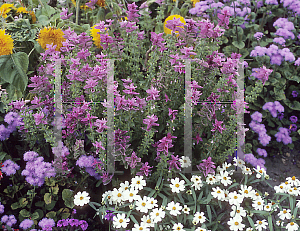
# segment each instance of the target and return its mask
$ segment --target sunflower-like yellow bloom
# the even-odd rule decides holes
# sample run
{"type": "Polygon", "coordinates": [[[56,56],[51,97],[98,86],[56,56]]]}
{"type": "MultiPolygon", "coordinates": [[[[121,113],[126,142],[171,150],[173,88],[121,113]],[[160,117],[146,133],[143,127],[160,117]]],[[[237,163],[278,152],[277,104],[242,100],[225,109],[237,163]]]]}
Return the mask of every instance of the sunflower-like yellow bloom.
{"type": "MultiPolygon", "coordinates": [[[[171,34],[171,30],[170,29],[166,27],[167,21],[172,20],[175,18],[177,19],[179,18],[181,23],[185,23],[183,24],[186,25],[185,19],[182,16],[178,15],[169,15],[171,16],[167,17],[164,23],[164,32],[167,34],[171,34]]],[[[179,32],[177,31],[174,32],[178,35],[176,36],[179,36],[179,32]]],[[[180,26],[180,28],[185,28],[182,26],[180,26]]]]}
{"type": "Polygon", "coordinates": [[[105,1],[106,0],[99,0],[95,3],[100,7],[105,7],[106,6],[105,1]]]}
{"type": "Polygon", "coordinates": [[[32,23],[34,24],[36,21],[36,17],[33,11],[29,11],[28,14],[31,15],[32,23]]]}
{"type": "Polygon", "coordinates": [[[94,25],[90,31],[91,33],[92,39],[93,37],[92,41],[93,40],[95,45],[99,48],[103,48],[102,47],[100,44],[101,39],[100,38],[100,34],[97,32],[100,32],[100,29],[96,29],[94,28],[98,25],[94,25]]]}
{"type": "Polygon", "coordinates": [[[14,47],[13,42],[13,38],[12,40],[11,35],[7,34],[5,34],[5,30],[0,30],[0,56],[5,55],[13,54],[12,53],[13,47],[14,47]]]}
{"type": "Polygon", "coordinates": [[[193,2],[193,7],[195,7],[195,4],[198,2],[200,2],[200,0],[191,0],[192,4],[193,2]]]}
{"type": "Polygon", "coordinates": [[[17,8],[17,13],[29,13],[26,9],[25,7],[21,7],[17,8]]]}
{"type": "Polygon", "coordinates": [[[13,4],[9,4],[5,3],[6,4],[2,4],[0,8],[0,15],[4,18],[8,17],[7,16],[7,12],[8,14],[11,10],[11,8],[16,9],[13,4]]]}
{"type": "Polygon", "coordinates": [[[50,44],[57,45],[55,50],[58,52],[63,45],[61,44],[66,40],[63,36],[64,34],[62,30],[49,27],[44,27],[39,33],[39,37],[37,40],[41,46],[42,48],[46,50],[46,44],[50,44]]]}

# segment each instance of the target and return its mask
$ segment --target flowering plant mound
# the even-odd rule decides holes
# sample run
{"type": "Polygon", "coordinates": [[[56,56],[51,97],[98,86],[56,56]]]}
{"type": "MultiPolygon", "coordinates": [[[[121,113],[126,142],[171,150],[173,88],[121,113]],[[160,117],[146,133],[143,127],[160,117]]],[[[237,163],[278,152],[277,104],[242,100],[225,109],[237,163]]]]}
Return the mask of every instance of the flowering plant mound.
{"type": "Polygon", "coordinates": [[[295,199],[300,195],[300,181],[295,176],[286,178],[286,181],[275,187],[276,192],[273,199],[268,194],[254,189],[251,185],[257,182],[268,182],[269,177],[263,169],[247,167],[241,159],[235,157],[234,164],[225,162],[222,166],[218,167],[216,173],[204,175],[205,171],[200,175],[193,175],[189,178],[181,173],[172,179],[160,177],[156,182],[148,182],[137,176],[128,181],[121,183],[120,187],[106,192],[102,195],[102,203],[89,202],[90,206],[95,209],[101,220],[108,220],[112,227],[123,230],[225,230],[279,230],[284,227],[288,230],[298,230],[300,201],[295,199]],[[242,174],[242,178],[238,178],[233,166],[238,166],[242,174]]]}

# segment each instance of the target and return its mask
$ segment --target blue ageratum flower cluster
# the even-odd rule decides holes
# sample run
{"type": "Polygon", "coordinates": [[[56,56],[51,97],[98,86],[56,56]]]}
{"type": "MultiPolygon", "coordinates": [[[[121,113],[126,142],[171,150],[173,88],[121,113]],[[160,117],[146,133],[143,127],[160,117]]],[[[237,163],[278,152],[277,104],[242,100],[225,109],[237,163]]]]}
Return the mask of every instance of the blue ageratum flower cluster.
{"type": "Polygon", "coordinates": [[[42,157],[38,157],[38,153],[37,153],[33,151],[29,151],[25,153],[23,157],[24,161],[27,161],[25,169],[22,171],[21,175],[26,176],[26,181],[30,184],[34,186],[39,186],[39,187],[43,185],[46,177],[50,178],[51,177],[55,177],[56,173],[54,168],[51,163],[44,162],[44,158],[42,157]]]}
{"type": "Polygon", "coordinates": [[[5,161],[4,161],[3,165],[2,170],[7,176],[13,175],[17,172],[16,171],[20,169],[20,166],[13,162],[13,161],[9,159],[5,161]]]}
{"type": "Polygon", "coordinates": [[[20,126],[25,124],[22,122],[22,118],[17,114],[19,113],[14,112],[10,112],[6,114],[4,120],[8,125],[6,128],[4,124],[1,124],[0,127],[0,141],[3,141],[9,138],[10,134],[15,131],[17,126],[20,126]]]}
{"type": "Polygon", "coordinates": [[[275,134],[276,140],[277,142],[281,142],[281,141],[286,145],[292,143],[292,139],[289,135],[289,130],[286,128],[280,127],[279,130],[279,132],[275,134]]]}
{"type": "Polygon", "coordinates": [[[98,180],[102,179],[101,178],[101,175],[95,172],[94,167],[93,167],[96,160],[93,156],[89,156],[83,155],[76,161],[76,165],[80,167],[81,168],[85,168],[85,171],[98,180]]]}
{"type": "Polygon", "coordinates": [[[84,220],[72,219],[66,218],[68,219],[63,219],[58,221],[57,223],[57,227],[63,227],[61,226],[66,227],[71,226],[71,227],[75,226],[77,227],[81,226],[79,227],[83,230],[86,230],[88,227],[88,223],[84,220]]]}
{"type": "Polygon", "coordinates": [[[13,225],[17,223],[17,221],[14,215],[11,215],[7,216],[9,215],[5,215],[3,216],[2,216],[1,220],[2,224],[4,224],[11,227],[13,225]]]}
{"type": "Polygon", "coordinates": [[[265,146],[270,143],[271,137],[266,134],[266,129],[264,124],[260,124],[261,121],[262,123],[262,114],[258,112],[256,112],[251,115],[252,121],[250,122],[249,127],[255,132],[259,134],[259,140],[262,145],[265,146]]]}

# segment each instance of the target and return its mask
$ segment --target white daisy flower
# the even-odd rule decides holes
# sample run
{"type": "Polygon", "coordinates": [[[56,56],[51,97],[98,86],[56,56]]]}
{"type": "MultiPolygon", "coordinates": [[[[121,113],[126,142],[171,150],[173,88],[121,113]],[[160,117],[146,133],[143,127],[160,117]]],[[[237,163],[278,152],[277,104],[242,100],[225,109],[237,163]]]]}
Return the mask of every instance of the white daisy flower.
{"type": "Polygon", "coordinates": [[[261,210],[261,212],[264,208],[264,201],[261,199],[257,199],[259,200],[254,200],[252,203],[252,207],[256,210],[261,210]]]}
{"type": "Polygon", "coordinates": [[[265,219],[263,220],[257,220],[255,226],[255,227],[258,231],[262,231],[263,229],[267,229],[267,225],[268,225],[267,221],[265,219]]]}
{"type": "Polygon", "coordinates": [[[287,188],[284,184],[284,183],[277,186],[274,186],[274,189],[276,193],[286,193],[287,188]]]}
{"type": "Polygon", "coordinates": [[[195,190],[200,190],[203,185],[202,181],[200,176],[194,175],[193,175],[191,179],[191,182],[193,182],[192,187],[195,187],[195,190]]]}
{"type": "Polygon", "coordinates": [[[154,207],[158,207],[157,202],[157,200],[151,197],[148,197],[148,202],[150,209],[153,209],[154,207]]]}
{"type": "Polygon", "coordinates": [[[234,205],[238,206],[243,202],[244,196],[243,197],[240,193],[239,195],[235,190],[234,192],[230,192],[228,196],[229,196],[229,203],[230,205],[234,205]]]}
{"type": "Polygon", "coordinates": [[[166,208],[168,210],[169,210],[171,215],[175,216],[180,215],[182,207],[177,201],[176,205],[173,201],[169,203],[168,204],[166,208]]]}
{"type": "Polygon", "coordinates": [[[162,208],[155,208],[155,210],[154,208],[150,214],[151,218],[153,221],[153,223],[156,223],[162,221],[162,220],[165,216],[165,213],[162,208]]]}
{"type": "Polygon", "coordinates": [[[153,219],[151,219],[150,215],[143,215],[143,217],[141,219],[141,224],[142,224],[147,227],[154,227],[154,223],[153,219]]]}
{"type": "Polygon", "coordinates": [[[225,186],[227,186],[231,184],[232,183],[231,178],[232,177],[228,176],[230,174],[226,171],[222,172],[220,172],[220,182],[225,186]]]}
{"type": "Polygon", "coordinates": [[[217,178],[213,175],[209,174],[208,175],[206,178],[207,185],[208,184],[212,185],[218,182],[217,178]]]}
{"type": "Polygon", "coordinates": [[[123,214],[117,213],[119,214],[115,214],[117,215],[113,217],[113,224],[114,228],[125,228],[127,227],[129,222],[130,222],[130,219],[129,218],[125,218],[126,216],[126,214],[122,213],[123,214]]]}
{"type": "Polygon", "coordinates": [[[112,194],[112,199],[114,204],[121,203],[123,201],[124,197],[123,190],[121,188],[119,189],[114,188],[112,194]]]}
{"type": "Polygon", "coordinates": [[[299,189],[296,187],[291,187],[287,189],[287,193],[293,196],[298,196],[300,193],[299,189]]]}
{"type": "Polygon", "coordinates": [[[296,200],[297,202],[296,207],[300,208],[300,200],[296,200]]]}
{"type": "Polygon", "coordinates": [[[213,192],[211,192],[212,196],[217,199],[221,201],[223,201],[225,199],[225,195],[222,189],[219,189],[221,188],[217,186],[216,188],[212,188],[213,192]]]}
{"type": "Polygon", "coordinates": [[[89,203],[90,199],[89,194],[85,191],[81,192],[79,192],[75,195],[74,200],[74,204],[77,206],[84,206],[84,205],[89,203]]]}
{"type": "Polygon", "coordinates": [[[135,177],[131,179],[131,186],[135,188],[135,189],[142,190],[145,185],[146,187],[146,182],[147,181],[143,180],[143,176],[135,176],[135,177]]]}
{"type": "Polygon", "coordinates": [[[194,224],[198,224],[200,221],[200,223],[204,223],[206,219],[205,215],[204,217],[204,212],[199,213],[201,212],[196,212],[194,215],[193,222],[194,224]]]}
{"type": "Polygon", "coordinates": [[[296,187],[300,186],[300,181],[294,176],[292,177],[287,177],[286,180],[291,186],[296,186],[296,187]]]}
{"type": "Polygon", "coordinates": [[[109,203],[111,206],[113,204],[112,195],[112,191],[110,190],[108,191],[106,191],[106,192],[102,194],[102,201],[103,203],[105,199],[106,197],[106,199],[109,203]]]}
{"type": "Polygon", "coordinates": [[[185,181],[183,180],[179,181],[181,180],[177,177],[175,179],[171,179],[171,183],[170,186],[173,193],[180,193],[180,191],[184,191],[185,189],[185,181]]]}
{"type": "Polygon", "coordinates": [[[232,211],[230,212],[230,216],[232,217],[236,216],[240,216],[245,217],[246,215],[246,210],[244,210],[244,208],[240,206],[234,206],[236,205],[232,206],[232,211]]]}
{"type": "Polygon", "coordinates": [[[238,157],[234,157],[233,160],[235,162],[234,165],[240,167],[242,170],[244,165],[245,167],[245,162],[238,157]]]}
{"type": "Polygon", "coordinates": [[[247,175],[252,175],[253,172],[252,172],[251,168],[244,166],[242,169],[242,174],[247,175]]]}
{"type": "Polygon", "coordinates": [[[271,211],[272,209],[272,203],[268,203],[268,204],[264,206],[264,211],[271,211]]]}
{"type": "Polygon", "coordinates": [[[201,227],[199,227],[194,231],[210,231],[206,229],[201,227]]]}
{"type": "Polygon", "coordinates": [[[175,231],[179,230],[177,231],[186,231],[183,229],[183,225],[180,223],[175,224],[173,226],[173,230],[175,231]]]}
{"type": "Polygon", "coordinates": [[[239,191],[240,194],[247,198],[252,198],[255,194],[255,192],[252,188],[252,186],[242,185],[240,186],[241,188],[239,191]]]}
{"type": "Polygon", "coordinates": [[[246,225],[242,224],[242,218],[241,216],[238,216],[234,217],[233,218],[231,217],[229,221],[226,223],[230,226],[230,230],[236,231],[241,230],[243,230],[245,226],[246,225]]]}
{"type": "Polygon", "coordinates": [[[184,205],[183,209],[182,209],[185,214],[189,214],[190,210],[189,206],[188,208],[187,205],[184,205]]]}
{"type": "Polygon", "coordinates": [[[293,222],[289,222],[286,227],[287,230],[290,231],[297,231],[299,227],[299,225],[297,223],[293,222]]]}
{"type": "Polygon", "coordinates": [[[258,167],[253,169],[257,172],[256,177],[256,178],[260,179],[261,177],[265,177],[267,175],[265,169],[261,168],[259,167],[261,166],[256,166],[258,167]]]}
{"type": "Polygon", "coordinates": [[[190,158],[186,156],[182,156],[181,159],[179,159],[181,166],[181,168],[186,168],[190,166],[191,166],[191,162],[190,158]]]}
{"type": "Polygon", "coordinates": [[[134,224],[134,228],[133,226],[132,231],[142,231],[140,230],[146,231],[150,231],[150,229],[146,226],[144,226],[146,225],[142,223],[140,224],[134,224]]]}
{"type": "Polygon", "coordinates": [[[289,209],[282,209],[284,210],[280,211],[278,215],[281,220],[290,219],[291,219],[292,215],[291,217],[291,210],[289,209]]]}
{"type": "Polygon", "coordinates": [[[134,201],[134,200],[137,201],[141,199],[141,197],[142,196],[138,195],[138,191],[136,188],[136,190],[132,188],[128,189],[130,190],[126,190],[122,193],[124,193],[124,201],[127,201],[127,199],[130,203],[134,201]]]}
{"type": "Polygon", "coordinates": [[[120,187],[123,191],[128,190],[129,190],[130,185],[128,181],[124,181],[126,182],[120,184],[120,187]]]}
{"type": "Polygon", "coordinates": [[[141,211],[139,212],[147,213],[151,206],[148,202],[148,200],[147,196],[144,196],[143,199],[137,200],[135,206],[136,204],[136,210],[141,211]]]}

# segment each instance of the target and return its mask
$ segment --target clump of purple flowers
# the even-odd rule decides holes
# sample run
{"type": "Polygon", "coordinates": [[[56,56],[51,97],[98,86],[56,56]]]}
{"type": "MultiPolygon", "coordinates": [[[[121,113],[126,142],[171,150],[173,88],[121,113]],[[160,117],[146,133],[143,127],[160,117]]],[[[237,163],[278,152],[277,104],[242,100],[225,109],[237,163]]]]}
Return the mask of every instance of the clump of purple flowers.
{"type": "Polygon", "coordinates": [[[0,203],[0,214],[4,213],[4,205],[1,204],[1,201],[0,203]]]}
{"type": "Polygon", "coordinates": [[[46,177],[50,178],[51,177],[55,177],[56,173],[54,168],[51,163],[45,162],[43,157],[39,157],[37,153],[33,151],[29,151],[25,153],[24,152],[23,160],[27,162],[26,165],[25,169],[22,171],[21,175],[26,176],[26,181],[30,184],[34,186],[38,186],[40,187],[44,184],[45,178],[46,177]]]}
{"type": "Polygon", "coordinates": [[[269,76],[273,71],[272,69],[268,69],[264,66],[259,68],[254,68],[253,67],[251,76],[255,76],[254,77],[261,80],[264,85],[266,81],[267,81],[269,76]]]}
{"type": "Polygon", "coordinates": [[[101,178],[100,174],[96,173],[96,171],[94,169],[95,159],[98,164],[99,159],[98,162],[93,156],[89,156],[83,155],[76,161],[76,165],[80,167],[81,168],[85,168],[85,171],[98,180],[102,179],[101,178]]]}
{"type": "Polygon", "coordinates": [[[29,219],[27,219],[23,220],[20,224],[19,227],[25,230],[31,228],[34,223],[34,221],[29,219]]]}
{"type": "Polygon", "coordinates": [[[265,149],[257,148],[257,151],[258,155],[262,156],[267,157],[267,151],[265,149]]]}
{"type": "Polygon", "coordinates": [[[298,96],[298,92],[296,91],[292,91],[292,95],[294,98],[298,96]]]}
{"type": "Polygon", "coordinates": [[[7,124],[8,124],[7,129],[4,124],[1,124],[0,127],[0,141],[3,141],[9,138],[10,134],[15,131],[17,126],[20,126],[25,124],[22,122],[22,118],[20,117],[18,113],[14,112],[10,112],[5,115],[4,120],[7,124]]]}
{"type": "Polygon", "coordinates": [[[6,225],[11,227],[13,225],[17,223],[17,221],[14,215],[11,215],[7,216],[9,215],[4,215],[3,217],[2,215],[1,221],[3,224],[7,224],[6,225]]]}
{"type": "Polygon", "coordinates": [[[292,139],[289,135],[289,130],[286,128],[280,127],[279,130],[280,131],[275,134],[276,140],[277,142],[281,142],[281,141],[286,145],[290,143],[292,143],[292,139]]]}
{"type": "Polygon", "coordinates": [[[256,122],[262,122],[262,114],[258,112],[256,112],[252,114],[251,117],[253,120],[250,122],[249,127],[255,132],[259,134],[259,140],[262,145],[265,146],[270,143],[271,137],[266,134],[266,129],[264,124],[260,124],[256,122]]]}
{"type": "Polygon", "coordinates": [[[264,165],[265,164],[265,160],[261,158],[257,159],[252,153],[248,154],[245,154],[245,161],[249,163],[256,168],[258,167],[256,166],[260,166],[260,168],[262,168],[266,169],[264,165]]]}
{"type": "Polygon", "coordinates": [[[3,165],[2,170],[7,176],[13,175],[17,172],[16,171],[20,169],[20,166],[13,162],[13,161],[9,159],[5,161],[4,161],[3,165]]]}
{"type": "Polygon", "coordinates": [[[43,229],[41,230],[49,231],[47,230],[52,230],[52,227],[56,226],[55,225],[55,221],[53,219],[49,218],[43,218],[40,222],[39,220],[39,224],[38,222],[39,226],[43,229]]]}
{"type": "Polygon", "coordinates": [[[292,123],[296,123],[298,120],[297,116],[292,116],[291,115],[290,120],[292,123]]]}
{"type": "Polygon", "coordinates": [[[80,226],[82,230],[86,230],[88,226],[88,223],[84,220],[72,219],[66,218],[68,219],[63,219],[58,221],[57,223],[57,227],[65,227],[70,225],[71,227],[76,226],[76,227],[80,226]]]}
{"type": "Polygon", "coordinates": [[[271,114],[274,118],[277,117],[277,111],[280,112],[284,112],[284,107],[277,101],[273,101],[275,102],[269,102],[265,103],[263,107],[262,108],[263,110],[267,110],[268,109],[271,114]]]}
{"type": "Polygon", "coordinates": [[[202,160],[204,162],[197,165],[197,167],[199,170],[199,171],[203,172],[203,173],[205,177],[209,174],[215,174],[215,170],[214,172],[213,168],[216,168],[215,163],[211,161],[211,157],[208,157],[206,161],[206,159],[202,160]]]}

